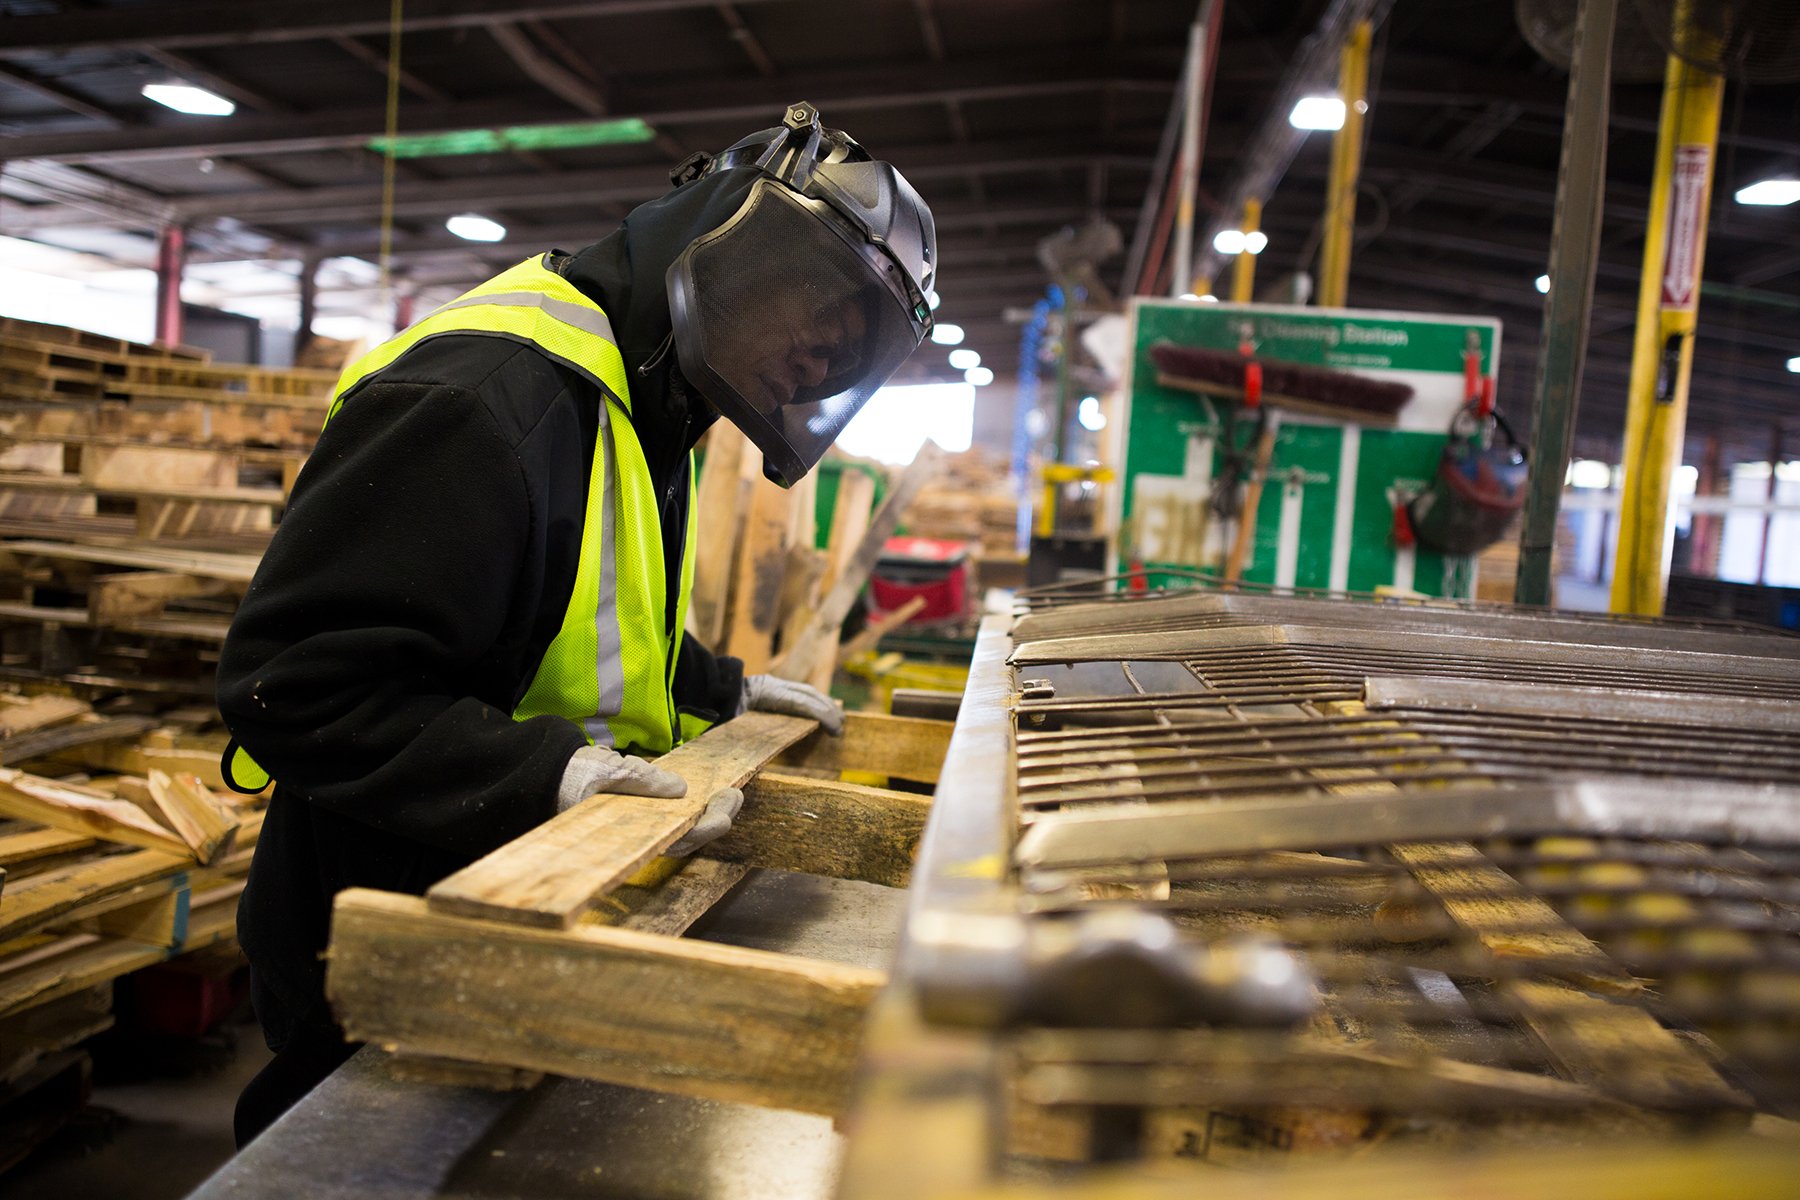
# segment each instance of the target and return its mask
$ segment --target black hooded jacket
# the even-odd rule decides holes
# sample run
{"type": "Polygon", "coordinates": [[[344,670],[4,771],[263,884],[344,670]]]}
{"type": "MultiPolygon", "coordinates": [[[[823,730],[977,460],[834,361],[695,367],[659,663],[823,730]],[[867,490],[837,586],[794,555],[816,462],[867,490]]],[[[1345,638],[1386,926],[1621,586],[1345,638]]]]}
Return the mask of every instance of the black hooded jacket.
{"type": "MultiPolygon", "coordinates": [[[[415,893],[552,816],[563,768],[586,739],[574,723],[552,715],[516,722],[510,718],[563,618],[574,584],[601,397],[590,381],[528,345],[500,336],[447,334],[422,341],[349,394],[296,481],[288,509],[235,618],[221,654],[217,696],[222,718],[246,750],[278,781],[240,906],[238,932],[254,968],[265,1034],[277,1048],[300,1026],[326,1023],[322,964],[332,896],[351,885],[415,893]]],[[[613,324],[631,390],[632,420],[661,500],[669,595],[676,595],[688,494],[687,452],[716,415],[680,378],[672,351],[664,271],[691,238],[720,224],[738,208],[756,173],[732,169],[690,184],[633,211],[617,232],[572,256],[551,252],[544,261],[602,307],[613,324]]],[[[676,703],[716,718],[734,715],[742,692],[742,665],[685,639],[677,662],[676,703]]]]}

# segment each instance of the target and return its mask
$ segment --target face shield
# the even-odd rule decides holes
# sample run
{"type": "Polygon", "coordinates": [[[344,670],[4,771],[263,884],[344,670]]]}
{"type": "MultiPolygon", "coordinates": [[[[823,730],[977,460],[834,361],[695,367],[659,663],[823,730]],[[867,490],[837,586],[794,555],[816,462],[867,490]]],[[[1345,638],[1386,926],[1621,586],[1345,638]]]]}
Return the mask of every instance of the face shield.
{"type": "Polygon", "coordinates": [[[853,417],[923,339],[930,325],[929,307],[905,271],[882,247],[871,242],[823,200],[803,196],[774,178],[759,179],[734,217],[690,244],[668,269],[668,284],[678,357],[684,376],[763,451],[767,476],[789,487],[813,467],[853,417]]]}

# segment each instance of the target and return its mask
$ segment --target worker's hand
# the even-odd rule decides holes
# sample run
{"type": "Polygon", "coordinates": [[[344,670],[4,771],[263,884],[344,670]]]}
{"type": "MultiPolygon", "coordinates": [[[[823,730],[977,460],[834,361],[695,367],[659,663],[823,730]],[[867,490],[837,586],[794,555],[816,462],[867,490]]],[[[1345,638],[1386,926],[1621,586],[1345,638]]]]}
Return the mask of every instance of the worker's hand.
{"type": "Polygon", "coordinates": [[[610,749],[588,746],[576,751],[565,768],[558,792],[557,812],[563,812],[595,793],[607,793],[666,798],[678,798],[686,795],[687,783],[681,776],[659,768],[642,759],[620,754],[610,749]]]}
{"type": "Polygon", "coordinates": [[[714,793],[707,806],[692,828],[664,852],[668,857],[688,857],[728,832],[744,801],[744,793],[738,788],[724,788],[714,793]]]}
{"type": "Polygon", "coordinates": [[[743,710],[760,711],[813,719],[834,736],[841,736],[844,728],[843,714],[836,702],[819,690],[806,684],[765,674],[747,676],[744,681],[743,710]]]}

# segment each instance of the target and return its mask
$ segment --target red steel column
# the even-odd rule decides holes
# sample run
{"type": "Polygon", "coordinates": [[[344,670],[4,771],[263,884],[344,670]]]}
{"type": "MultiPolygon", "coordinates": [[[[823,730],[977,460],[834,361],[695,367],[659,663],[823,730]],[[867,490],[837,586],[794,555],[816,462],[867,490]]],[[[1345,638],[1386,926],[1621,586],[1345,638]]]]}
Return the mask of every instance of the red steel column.
{"type": "Polygon", "coordinates": [[[155,341],[166,344],[180,344],[183,335],[180,290],[185,261],[185,229],[179,225],[170,224],[162,227],[159,234],[157,261],[157,287],[155,321],[155,341]]]}

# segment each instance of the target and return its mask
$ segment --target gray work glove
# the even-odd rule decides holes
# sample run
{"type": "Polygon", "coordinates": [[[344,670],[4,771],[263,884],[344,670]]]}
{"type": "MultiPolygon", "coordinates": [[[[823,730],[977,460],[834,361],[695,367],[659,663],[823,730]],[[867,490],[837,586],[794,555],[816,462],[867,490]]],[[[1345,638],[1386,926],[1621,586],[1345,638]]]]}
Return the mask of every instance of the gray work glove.
{"type": "Polygon", "coordinates": [[[678,798],[686,795],[687,783],[681,776],[659,768],[640,758],[620,754],[610,749],[588,746],[576,751],[565,767],[557,796],[557,812],[563,812],[595,793],[611,793],[651,797],[678,798]]]}
{"type": "Polygon", "coordinates": [[[841,737],[844,727],[844,716],[836,702],[819,690],[803,683],[765,674],[746,676],[744,681],[743,710],[775,713],[815,720],[832,735],[841,737]]]}
{"type": "Polygon", "coordinates": [[[714,793],[704,811],[691,829],[664,852],[667,857],[688,857],[728,832],[744,801],[744,794],[739,788],[724,788],[714,793]]]}

